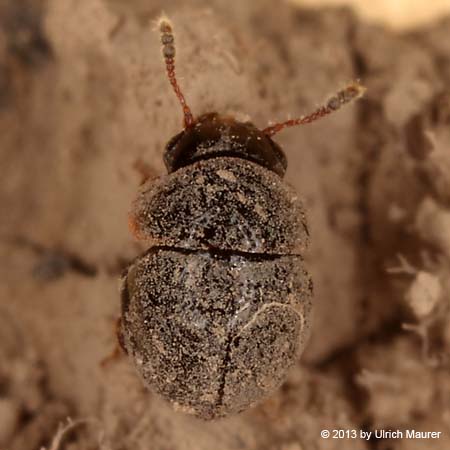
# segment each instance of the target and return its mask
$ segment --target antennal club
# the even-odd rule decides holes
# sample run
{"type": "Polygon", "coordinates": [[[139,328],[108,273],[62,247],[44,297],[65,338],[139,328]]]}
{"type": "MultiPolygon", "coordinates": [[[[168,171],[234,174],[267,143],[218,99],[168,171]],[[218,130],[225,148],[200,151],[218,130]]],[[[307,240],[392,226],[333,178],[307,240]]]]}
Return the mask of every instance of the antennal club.
{"type": "Polygon", "coordinates": [[[352,101],[361,97],[367,89],[356,81],[352,83],[345,88],[339,91],[328,100],[326,104],[320,107],[315,111],[308,115],[295,119],[291,119],[281,123],[277,123],[262,130],[267,136],[272,136],[285,128],[294,126],[307,124],[315,121],[339,109],[344,105],[352,101]]]}
{"type": "Polygon", "coordinates": [[[174,37],[171,23],[165,18],[161,18],[159,22],[159,29],[161,34],[162,52],[165,62],[167,74],[171,85],[182,107],[184,116],[184,124],[185,128],[191,127],[194,123],[194,119],[192,113],[178,84],[175,74],[175,53],[174,37]]]}

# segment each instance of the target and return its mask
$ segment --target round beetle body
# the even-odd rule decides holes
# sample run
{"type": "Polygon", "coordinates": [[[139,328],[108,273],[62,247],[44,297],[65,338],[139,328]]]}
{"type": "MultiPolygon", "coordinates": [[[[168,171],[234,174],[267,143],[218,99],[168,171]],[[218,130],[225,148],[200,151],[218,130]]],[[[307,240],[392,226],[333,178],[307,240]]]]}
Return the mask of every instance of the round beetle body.
{"type": "MultiPolygon", "coordinates": [[[[136,234],[149,242],[152,248],[129,268],[123,282],[122,297],[122,336],[125,349],[133,358],[144,381],[179,408],[206,419],[218,417],[241,411],[269,395],[284,379],[288,370],[299,357],[308,333],[312,285],[300,255],[307,245],[308,233],[303,208],[295,192],[283,182],[281,176],[264,165],[283,160],[281,150],[266,136],[249,123],[243,124],[210,114],[199,118],[197,124],[167,145],[166,160],[170,174],[143,186],[134,206],[130,221],[136,234]],[[234,130],[244,127],[254,134],[254,140],[248,148],[234,130]],[[215,130],[215,138],[210,132],[202,139],[202,129],[215,130]],[[186,146],[185,141],[195,143],[196,147],[186,146]],[[177,145],[185,146],[181,152],[177,145]],[[273,153],[265,157],[270,148],[273,153]]],[[[276,168],[282,170],[282,162],[276,168]]]]}
{"type": "Polygon", "coordinates": [[[122,314],[118,340],[134,362],[144,382],[178,408],[204,419],[222,417],[242,411],[265,398],[279,386],[302,351],[307,338],[311,319],[312,282],[303,265],[302,255],[307,246],[309,236],[304,209],[295,192],[282,180],[287,166],[285,154],[270,137],[287,127],[307,124],[331,113],[363,94],[364,88],[357,83],[352,83],[329,99],[327,103],[308,115],[278,123],[260,130],[249,122],[238,122],[233,118],[211,113],[194,118],[175,77],[175,47],[171,24],[164,17],[160,22],[161,39],[168,78],[183,110],[184,130],[169,140],[163,157],[169,174],[143,186],[130,216],[130,227],[135,235],[149,244],[149,250],[129,267],[122,280],[122,314]]]}

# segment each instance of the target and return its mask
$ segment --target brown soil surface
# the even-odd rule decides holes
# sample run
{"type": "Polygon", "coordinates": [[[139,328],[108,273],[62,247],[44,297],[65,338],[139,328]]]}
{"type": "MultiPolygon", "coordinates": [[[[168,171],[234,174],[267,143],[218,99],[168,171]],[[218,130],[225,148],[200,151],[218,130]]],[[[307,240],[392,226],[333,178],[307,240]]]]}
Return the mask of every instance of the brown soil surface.
{"type": "Polygon", "coordinates": [[[0,256],[0,448],[6,450],[70,449],[135,450],[317,450],[344,449],[441,450],[450,448],[450,90],[450,18],[401,34],[365,23],[345,9],[306,10],[280,3],[274,12],[272,1],[195,1],[99,0],[0,1],[0,256]],[[305,260],[315,285],[313,332],[305,353],[283,387],[267,401],[246,413],[227,419],[207,423],[179,412],[145,389],[125,356],[102,367],[101,362],[115,347],[114,322],[119,313],[119,276],[124,267],[145,248],[128,233],[127,214],[141,181],[138,169],[144,167],[154,176],[164,173],[162,155],[165,143],[181,129],[180,109],[164,75],[158,35],[151,27],[163,8],[174,24],[177,38],[177,72],[192,110],[198,115],[210,111],[246,114],[261,128],[274,121],[307,113],[352,79],[359,78],[369,88],[364,99],[313,125],[286,130],[275,137],[287,154],[289,165],[286,179],[305,201],[313,241],[305,260]],[[321,439],[321,429],[442,431],[440,439],[321,439]],[[71,417],[73,429],[57,434],[58,425],[71,417]]]}

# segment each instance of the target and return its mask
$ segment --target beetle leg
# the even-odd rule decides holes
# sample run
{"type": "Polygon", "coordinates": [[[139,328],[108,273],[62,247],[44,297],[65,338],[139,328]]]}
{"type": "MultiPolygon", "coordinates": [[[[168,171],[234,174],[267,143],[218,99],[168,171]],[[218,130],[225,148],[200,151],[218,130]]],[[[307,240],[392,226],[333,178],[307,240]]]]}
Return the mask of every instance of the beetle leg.
{"type": "Polygon", "coordinates": [[[113,350],[112,350],[110,354],[105,357],[100,361],[100,365],[102,369],[106,369],[111,363],[116,361],[120,358],[125,354],[127,354],[126,347],[125,349],[122,331],[121,321],[121,317],[117,317],[115,325],[115,332],[117,340],[113,350]]]}

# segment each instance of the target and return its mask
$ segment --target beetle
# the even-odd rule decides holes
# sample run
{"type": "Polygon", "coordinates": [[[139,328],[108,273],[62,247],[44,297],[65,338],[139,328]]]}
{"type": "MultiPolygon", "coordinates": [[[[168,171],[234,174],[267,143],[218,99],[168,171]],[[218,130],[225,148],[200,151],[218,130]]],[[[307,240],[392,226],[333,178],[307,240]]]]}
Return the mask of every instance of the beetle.
{"type": "Polygon", "coordinates": [[[168,142],[163,157],[169,174],[143,184],[130,214],[130,228],[136,237],[147,242],[150,248],[129,266],[122,279],[119,335],[121,344],[132,360],[144,383],[171,403],[175,408],[204,419],[214,419],[243,411],[270,395],[283,382],[289,369],[298,359],[306,343],[311,320],[312,296],[312,281],[305,268],[302,256],[308,245],[309,235],[304,207],[296,192],[282,180],[287,167],[286,157],[272,136],[286,127],[309,123],[330,113],[363,94],[363,88],[358,82],[351,83],[310,115],[275,124],[261,130],[250,122],[239,122],[234,118],[213,112],[194,118],[176,79],[174,37],[171,23],[164,17],[159,23],[163,53],[168,79],[183,109],[184,129],[168,142]]]}

